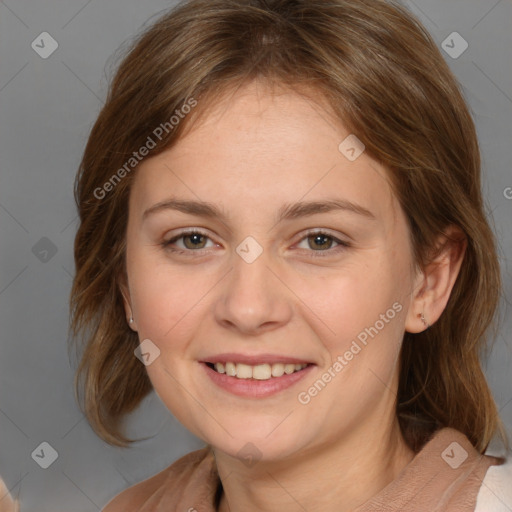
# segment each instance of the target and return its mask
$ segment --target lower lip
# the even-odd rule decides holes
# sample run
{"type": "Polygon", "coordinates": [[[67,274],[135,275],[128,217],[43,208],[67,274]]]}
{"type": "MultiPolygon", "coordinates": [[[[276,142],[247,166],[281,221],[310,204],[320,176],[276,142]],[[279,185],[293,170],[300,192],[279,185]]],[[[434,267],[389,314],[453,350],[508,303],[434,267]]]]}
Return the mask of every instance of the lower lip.
{"type": "Polygon", "coordinates": [[[205,363],[201,363],[207,374],[214,383],[221,388],[235,395],[248,398],[263,398],[271,396],[292,386],[308,375],[314,366],[312,364],[299,371],[279,377],[272,377],[268,380],[246,379],[241,379],[216,372],[205,363]]]}

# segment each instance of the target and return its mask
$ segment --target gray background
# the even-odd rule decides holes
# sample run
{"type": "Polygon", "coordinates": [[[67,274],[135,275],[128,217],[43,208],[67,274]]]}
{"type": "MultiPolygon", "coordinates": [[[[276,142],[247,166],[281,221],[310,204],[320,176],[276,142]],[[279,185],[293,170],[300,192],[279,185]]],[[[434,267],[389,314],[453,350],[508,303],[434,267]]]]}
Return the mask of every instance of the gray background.
{"type": "MultiPolygon", "coordinates": [[[[22,511],[96,511],[123,489],[162,470],[180,456],[204,444],[189,434],[170,414],[153,393],[129,420],[129,433],[134,436],[155,436],[128,449],[110,448],[94,434],[75,403],[72,387],[74,361],[67,348],[68,298],[74,267],[72,249],[77,220],[72,191],[74,176],[90,129],[104,100],[116,49],[136,34],[150,17],[175,3],[162,0],[135,1],[61,0],[0,0],[0,235],[1,239],[0,282],[1,357],[0,362],[0,473],[12,494],[21,498],[22,511]],[[59,453],[51,467],[43,470],[30,455],[45,440],[59,453]],[[60,46],[45,60],[30,45],[43,32],[49,32],[60,46]]],[[[467,50],[457,58],[443,54],[460,81],[476,122],[482,147],[484,191],[499,241],[505,291],[502,303],[503,328],[485,368],[502,416],[512,436],[512,357],[510,301],[512,294],[510,259],[512,252],[512,175],[511,169],[512,99],[512,0],[416,0],[406,4],[418,15],[439,45],[455,30],[470,44],[467,50]]]]}

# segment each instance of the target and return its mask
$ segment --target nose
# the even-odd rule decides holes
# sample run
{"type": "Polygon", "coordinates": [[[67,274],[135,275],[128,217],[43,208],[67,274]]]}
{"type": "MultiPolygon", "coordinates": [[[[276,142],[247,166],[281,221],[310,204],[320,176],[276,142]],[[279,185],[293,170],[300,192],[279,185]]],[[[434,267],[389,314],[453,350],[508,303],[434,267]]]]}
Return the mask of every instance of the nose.
{"type": "Polygon", "coordinates": [[[279,273],[277,266],[272,264],[265,252],[251,263],[247,262],[234,251],[233,258],[233,268],[222,282],[222,288],[216,302],[214,314],[217,322],[225,328],[241,333],[255,335],[281,327],[287,324],[292,317],[293,305],[290,292],[278,277],[279,273]]]}

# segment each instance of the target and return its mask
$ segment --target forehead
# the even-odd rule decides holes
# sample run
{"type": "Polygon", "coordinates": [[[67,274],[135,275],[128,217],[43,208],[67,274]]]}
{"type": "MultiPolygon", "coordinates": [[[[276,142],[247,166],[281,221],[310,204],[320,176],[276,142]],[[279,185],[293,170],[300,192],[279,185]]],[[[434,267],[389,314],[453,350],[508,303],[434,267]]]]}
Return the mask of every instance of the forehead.
{"type": "Polygon", "coordinates": [[[135,202],[146,207],[172,193],[195,199],[207,198],[227,207],[243,203],[246,208],[253,204],[268,205],[283,202],[295,202],[303,198],[313,200],[334,194],[370,205],[377,210],[393,208],[393,199],[389,185],[387,171],[364,152],[352,162],[344,152],[347,138],[351,141],[353,136],[322,102],[289,89],[270,91],[259,83],[253,83],[222,96],[203,110],[200,120],[191,124],[174,146],[158,155],[143,161],[138,167],[132,192],[135,202]]]}

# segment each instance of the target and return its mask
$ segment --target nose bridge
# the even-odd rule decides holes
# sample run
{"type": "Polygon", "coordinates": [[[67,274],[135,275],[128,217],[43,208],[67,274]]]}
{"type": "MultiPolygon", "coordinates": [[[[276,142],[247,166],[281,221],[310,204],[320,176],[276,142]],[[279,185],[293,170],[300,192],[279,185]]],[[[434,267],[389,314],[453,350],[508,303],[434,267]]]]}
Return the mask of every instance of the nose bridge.
{"type": "Polygon", "coordinates": [[[257,331],[263,327],[277,326],[286,322],[291,314],[291,305],[285,289],[275,277],[269,267],[273,267],[270,254],[254,239],[249,237],[238,245],[232,256],[232,270],[228,275],[215,309],[215,314],[218,322],[246,332],[257,331]]]}

